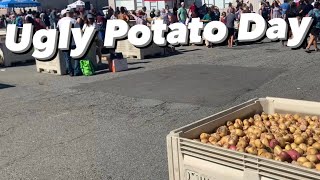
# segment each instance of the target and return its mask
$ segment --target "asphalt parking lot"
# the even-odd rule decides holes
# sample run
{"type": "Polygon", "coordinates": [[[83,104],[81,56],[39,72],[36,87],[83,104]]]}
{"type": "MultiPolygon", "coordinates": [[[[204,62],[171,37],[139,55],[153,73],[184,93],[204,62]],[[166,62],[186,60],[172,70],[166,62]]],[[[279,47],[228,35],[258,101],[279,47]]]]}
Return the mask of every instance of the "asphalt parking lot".
{"type": "Polygon", "coordinates": [[[115,73],[110,73],[104,70],[97,75],[89,77],[80,77],[58,76],[37,73],[33,64],[21,65],[0,69],[0,179],[67,179],[148,180],[152,179],[163,180],[168,179],[166,148],[166,135],[172,130],[232,106],[256,97],[264,97],[268,96],[320,101],[320,83],[319,72],[320,66],[319,53],[313,52],[308,54],[301,50],[293,50],[282,46],[277,42],[265,42],[256,44],[240,46],[232,49],[224,47],[215,47],[210,49],[199,46],[185,46],[177,48],[179,53],[172,56],[141,60],[129,60],[130,71],[115,73]]]}

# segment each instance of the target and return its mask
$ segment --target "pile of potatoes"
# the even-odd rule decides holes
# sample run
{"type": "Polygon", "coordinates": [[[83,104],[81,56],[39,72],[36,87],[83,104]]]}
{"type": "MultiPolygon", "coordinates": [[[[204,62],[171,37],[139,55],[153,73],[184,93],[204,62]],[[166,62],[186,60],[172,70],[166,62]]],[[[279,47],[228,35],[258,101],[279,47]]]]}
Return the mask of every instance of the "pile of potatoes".
{"type": "Polygon", "coordinates": [[[320,170],[320,122],[318,116],[305,116],[303,117],[298,114],[293,115],[289,114],[282,115],[277,113],[271,114],[262,113],[261,115],[257,114],[248,119],[237,119],[234,121],[229,121],[223,126],[217,128],[213,134],[203,133],[200,135],[200,139],[195,139],[201,142],[230,149],[236,151],[243,152],[262,157],[279,161],[286,162],[302,166],[307,168],[320,170]]]}

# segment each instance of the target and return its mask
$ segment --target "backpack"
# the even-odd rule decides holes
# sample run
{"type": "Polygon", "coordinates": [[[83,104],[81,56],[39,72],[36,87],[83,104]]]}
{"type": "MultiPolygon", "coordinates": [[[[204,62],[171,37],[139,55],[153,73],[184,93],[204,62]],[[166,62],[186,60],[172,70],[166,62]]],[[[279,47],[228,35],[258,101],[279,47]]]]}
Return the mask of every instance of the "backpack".
{"type": "Polygon", "coordinates": [[[90,76],[94,74],[95,72],[94,67],[91,61],[89,60],[80,60],[80,67],[83,74],[83,75],[88,76],[90,76]]]}

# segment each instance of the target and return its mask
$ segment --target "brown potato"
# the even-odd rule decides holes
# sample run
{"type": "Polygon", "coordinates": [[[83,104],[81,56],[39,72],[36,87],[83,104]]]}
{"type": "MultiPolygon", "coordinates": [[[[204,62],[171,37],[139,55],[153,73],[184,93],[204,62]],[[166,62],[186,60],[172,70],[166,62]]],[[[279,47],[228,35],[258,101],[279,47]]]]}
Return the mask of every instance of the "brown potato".
{"type": "Polygon", "coordinates": [[[255,143],[255,147],[260,148],[258,149],[264,148],[265,148],[265,147],[261,141],[260,139],[256,139],[254,143],[255,143]]]}
{"type": "Polygon", "coordinates": [[[308,146],[312,146],[315,142],[316,141],[312,138],[308,138],[307,143],[308,146]]]}
{"type": "Polygon", "coordinates": [[[274,154],[277,155],[278,155],[282,152],[282,148],[278,145],[276,146],[275,146],[274,150],[274,154]]]}
{"type": "Polygon", "coordinates": [[[318,150],[320,150],[320,143],[319,142],[315,142],[312,146],[314,148],[318,150]]]}
{"type": "Polygon", "coordinates": [[[244,136],[245,135],[243,131],[244,130],[238,129],[236,129],[235,132],[236,135],[240,137],[244,136]]]}
{"type": "Polygon", "coordinates": [[[207,139],[211,136],[207,133],[203,133],[200,135],[200,139],[207,139]]]}
{"type": "Polygon", "coordinates": [[[248,152],[248,153],[253,155],[257,155],[258,151],[257,153],[257,148],[255,147],[248,147],[246,148],[246,152],[248,152]]]}
{"type": "Polygon", "coordinates": [[[315,167],[314,163],[310,162],[306,162],[301,165],[303,166],[310,169],[314,169],[315,167]]]}
{"type": "Polygon", "coordinates": [[[307,150],[307,145],[303,143],[299,145],[299,149],[300,147],[305,153],[307,150]]]}
{"type": "Polygon", "coordinates": [[[201,139],[201,142],[204,143],[208,143],[209,142],[208,139],[201,139]]]}
{"type": "Polygon", "coordinates": [[[304,143],[305,139],[301,136],[297,136],[294,140],[294,143],[298,145],[302,143],[304,143]]]}
{"type": "Polygon", "coordinates": [[[309,161],[306,157],[299,157],[297,160],[298,163],[301,164],[302,164],[309,161]]]}
{"type": "Polygon", "coordinates": [[[292,149],[292,148],[290,144],[286,144],[285,149],[285,150],[289,150],[292,149]]]}
{"type": "Polygon", "coordinates": [[[306,158],[311,162],[315,163],[319,162],[319,160],[316,155],[307,155],[306,158]]]}
{"type": "Polygon", "coordinates": [[[300,148],[298,147],[293,150],[295,150],[301,155],[305,154],[304,153],[304,151],[300,148]]]}
{"type": "Polygon", "coordinates": [[[316,155],[318,152],[318,150],[312,147],[310,148],[308,148],[306,153],[309,155],[316,155]]]}

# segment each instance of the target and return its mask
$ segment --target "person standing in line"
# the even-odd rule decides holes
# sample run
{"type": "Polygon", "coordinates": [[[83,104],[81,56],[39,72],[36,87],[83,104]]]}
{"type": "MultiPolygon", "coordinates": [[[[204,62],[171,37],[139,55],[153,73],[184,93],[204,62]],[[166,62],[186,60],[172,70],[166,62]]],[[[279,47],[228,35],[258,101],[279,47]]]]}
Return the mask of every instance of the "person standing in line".
{"type": "Polygon", "coordinates": [[[234,8],[232,8],[231,7],[230,12],[226,17],[226,25],[228,29],[228,47],[231,48],[233,47],[233,39],[235,30],[234,27],[234,23],[236,18],[234,13],[234,8]]]}
{"type": "Polygon", "coordinates": [[[220,21],[225,24],[226,24],[226,12],[222,12],[221,14],[220,21]]]}
{"type": "Polygon", "coordinates": [[[56,10],[52,10],[49,16],[50,22],[50,28],[52,29],[56,29],[57,27],[57,19],[56,10]]]}
{"type": "MultiPolygon", "coordinates": [[[[205,28],[206,24],[207,24],[211,21],[212,21],[210,13],[210,10],[211,12],[210,8],[207,8],[206,10],[207,12],[204,16],[201,21],[203,22],[205,28]]],[[[205,39],[205,43],[206,47],[210,48],[213,46],[211,45],[212,43],[205,39]]]]}
{"type": "Polygon", "coordinates": [[[281,18],[281,10],[278,2],[276,0],[273,5],[272,12],[271,10],[271,15],[272,19],[277,18],[281,18]]]}
{"type": "Polygon", "coordinates": [[[194,18],[198,17],[196,11],[197,7],[195,3],[196,2],[192,3],[193,4],[189,7],[188,14],[190,18],[194,18]]]}
{"type": "Polygon", "coordinates": [[[263,4],[261,4],[261,9],[259,10],[259,14],[264,18],[266,22],[270,19],[270,12],[268,8],[267,9],[267,5],[263,4]]]}
{"type": "Polygon", "coordinates": [[[235,17],[234,30],[235,28],[234,39],[233,37],[235,44],[236,47],[238,44],[238,36],[240,21],[241,14],[243,13],[243,8],[241,7],[240,6],[237,12],[235,12],[235,17]]]}
{"type": "Polygon", "coordinates": [[[185,5],[183,1],[181,4],[181,7],[178,9],[177,14],[177,18],[180,23],[186,24],[186,21],[188,17],[187,10],[185,9],[185,5]]]}
{"type": "Polygon", "coordinates": [[[320,31],[320,4],[319,2],[315,2],[314,7],[314,9],[309,12],[308,15],[310,17],[312,17],[314,22],[311,28],[310,37],[308,44],[306,48],[306,52],[308,53],[312,52],[310,50],[311,45],[313,45],[315,49],[316,52],[320,50],[317,47],[317,39],[319,35],[320,31]]]}
{"type": "Polygon", "coordinates": [[[117,18],[118,19],[125,20],[123,21],[129,22],[129,18],[126,12],[126,9],[124,7],[120,7],[120,13],[117,18]]]}
{"type": "Polygon", "coordinates": [[[284,19],[288,18],[286,16],[287,10],[291,9],[290,8],[290,4],[289,6],[288,0],[284,0],[284,3],[280,5],[281,13],[282,14],[282,18],[284,19]]]}
{"type": "MultiPolygon", "coordinates": [[[[63,50],[62,53],[65,60],[66,64],[67,73],[71,76],[78,76],[82,75],[81,69],[80,68],[80,64],[79,60],[74,60],[74,66],[73,68],[72,62],[72,58],[70,55],[70,51],[72,50],[68,49],[70,50],[63,50]]],[[[57,28],[59,29],[65,24],[72,23],[70,24],[76,28],[79,27],[76,20],[73,18],[73,14],[72,9],[68,9],[68,7],[65,11],[65,17],[61,18],[58,22],[57,24],[57,28]]],[[[71,49],[75,49],[76,48],[74,40],[72,39],[71,45],[71,49]]],[[[60,14],[64,15],[63,13],[60,14]]]]}

